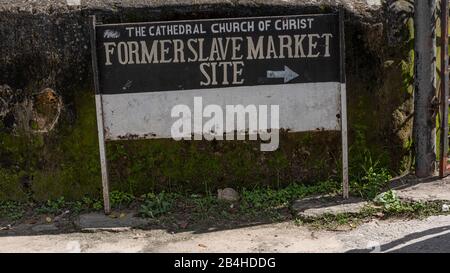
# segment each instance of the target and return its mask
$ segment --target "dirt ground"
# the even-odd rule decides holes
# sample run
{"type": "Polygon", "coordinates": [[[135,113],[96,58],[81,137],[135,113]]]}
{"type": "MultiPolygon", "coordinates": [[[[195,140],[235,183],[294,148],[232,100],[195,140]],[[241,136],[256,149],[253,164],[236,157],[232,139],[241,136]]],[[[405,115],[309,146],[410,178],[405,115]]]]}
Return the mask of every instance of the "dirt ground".
{"type": "Polygon", "coordinates": [[[90,232],[59,233],[39,235],[6,236],[0,232],[0,252],[450,252],[450,216],[433,216],[423,220],[389,220],[385,221],[373,220],[349,231],[321,231],[309,229],[303,226],[299,226],[292,222],[251,226],[242,228],[201,232],[188,231],[175,233],[162,229],[148,230],[133,229],[115,232],[102,231],[90,232]]]}

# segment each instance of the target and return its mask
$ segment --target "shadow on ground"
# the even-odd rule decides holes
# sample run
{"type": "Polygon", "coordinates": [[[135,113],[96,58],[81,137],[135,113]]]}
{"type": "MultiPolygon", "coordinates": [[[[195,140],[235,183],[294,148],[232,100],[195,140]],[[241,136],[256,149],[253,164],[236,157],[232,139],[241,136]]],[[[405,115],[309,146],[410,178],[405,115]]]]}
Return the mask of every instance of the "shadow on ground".
{"type": "Polygon", "coordinates": [[[371,252],[373,253],[377,252],[398,253],[450,253],[450,226],[444,226],[442,227],[434,228],[423,231],[410,234],[399,239],[382,245],[378,247],[374,247],[371,249],[354,249],[347,252],[349,253],[367,253],[371,252]]]}
{"type": "Polygon", "coordinates": [[[248,216],[242,215],[232,219],[221,219],[219,215],[213,218],[207,218],[199,220],[194,220],[177,216],[163,217],[155,219],[143,218],[137,216],[137,211],[133,210],[118,210],[111,213],[116,216],[106,215],[101,212],[93,212],[69,216],[58,221],[47,223],[43,215],[36,216],[32,219],[24,219],[20,221],[8,223],[4,221],[0,222],[0,237],[17,236],[52,235],[80,232],[95,232],[99,231],[118,232],[134,229],[147,230],[164,230],[172,234],[176,233],[189,232],[193,234],[197,234],[236,229],[291,221],[294,218],[289,209],[283,209],[278,211],[278,218],[274,219],[267,215],[248,216]]]}

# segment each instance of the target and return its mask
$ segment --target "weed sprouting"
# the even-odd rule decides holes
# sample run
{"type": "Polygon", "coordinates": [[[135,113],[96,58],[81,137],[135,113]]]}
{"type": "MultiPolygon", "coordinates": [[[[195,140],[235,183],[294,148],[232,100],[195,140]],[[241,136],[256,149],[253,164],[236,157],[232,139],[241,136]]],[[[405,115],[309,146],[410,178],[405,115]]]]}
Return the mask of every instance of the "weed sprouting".
{"type": "Polygon", "coordinates": [[[0,201],[0,218],[5,218],[13,221],[21,219],[24,215],[25,211],[23,206],[24,205],[20,203],[15,201],[0,201]]]}
{"type": "Polygon", "coordinates": [[[283,189],[276,190],[268,188],[258,188],[249,190],[247,189],[243,189],[242,194],[242,209],[246,210],[257,209],[262,209],[274,207],[285,206],[294,200],[302,198],[306,196],[315,194],[336,193],[341,188],[338,182],[332,180],[328,180],[311,186],[307,186],[303,184],[292,184],[283,189]]]}
{"type": "Polygon", "coordinates": [[[65,197],[61,197],[55,200],[48,200],[41,206],[36,209],[36,212],[40,214],[57,214],[62,212],[67,206],[67,204],[64,198],[65,197]]]}
{"type": "Polygon", "coordinates": [[[165,214],[169,212],[172,207],[173,207],[175,200],[174,196],[172,194],[168,194],[164,192],[158,193],[160,194],[149,193],[143,196],[144,201],[139,210],[139,215],[143,217],[152,218],[156,218],[165,214]]]}
{"type": "Polygon", "coordinates": [[[131,204],[135,199],[135,198],[132,194],[124,192],[118,191],[112,191],[110,194],[110,202],[112,207],[119,208],[119,209],[123,207],[123,206],[127,206],[131,204]]]}

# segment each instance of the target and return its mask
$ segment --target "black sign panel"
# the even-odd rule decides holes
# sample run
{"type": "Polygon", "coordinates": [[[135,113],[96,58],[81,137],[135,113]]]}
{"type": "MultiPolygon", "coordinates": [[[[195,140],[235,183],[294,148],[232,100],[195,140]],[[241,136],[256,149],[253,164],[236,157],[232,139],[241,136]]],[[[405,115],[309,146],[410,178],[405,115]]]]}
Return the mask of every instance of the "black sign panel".
{"type": "Polygon", "coordinates": [[[96,26],[96,39],[99,76],[99,90],[105,94],[148,92],[263,85],[308,83],[315,82],[340,82],[339,17],[336,13],[322,15],[308,15],[206,20],[180,21],[100,25],[96,26]]]}

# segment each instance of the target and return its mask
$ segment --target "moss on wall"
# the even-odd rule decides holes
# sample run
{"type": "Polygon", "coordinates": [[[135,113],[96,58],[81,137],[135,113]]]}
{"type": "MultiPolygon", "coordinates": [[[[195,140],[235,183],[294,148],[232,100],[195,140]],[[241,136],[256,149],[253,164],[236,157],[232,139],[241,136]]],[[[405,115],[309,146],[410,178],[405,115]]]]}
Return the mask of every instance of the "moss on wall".
{"type": "MultiPolygon", "coordinates": [[[[67,10],[36,15],[31,12],[0,11],[0,35],[13,27],[17,30],[17,37],[7,36],[6,40],[0,42],[0,84],[7,84],[17,93],[11,111],[31,99],[36,91],[50,87],[61,97],[64,106],[58,123],[54,129],[44,134],[26,130],[34,127],[16,116],[0,116],[0,200],[8,199],[19,200],[27,199],[44,200],[64,196],[68,199],[78,199],[84,196],[100,196],[101,184],[95,112],[88,39],[87,15],[93,13],[103,16],[105,22],[111,22],[270,15],[282,14],[326,12],[334,10],[337,6],[326,1],[320,5],[308,5],[301,3],[281,3],[269,4],[256,1],[257,9],[247,3],[198,5],[129,7],[125,5],[112,8],[86,6],[84,10],[67,10]]],[[[293,182],[311,183],[328,179],[340,179],[340,132],[283,133],[280,139],[280,149],[271,153],[259,151],[259,143],[251,141],[222,142],[157,140],[121,141],[108,143],[107,148],[112,190],[121,190],[137,194],[163,190],[197,192],[214,191],[219,187],[283,186],[293,182]]],[[[354,178],[369,158],[390,169],[394,175],[409,170],[411,157],[411,131],[412,95],[411,87],[412,65],[410,28],[404,23],[388,24],[385,20],[386,16],[394,16],[382,7],[371,11],[346,9],[346,51],[349,125],[350,133],[350,166],[354,178]],[[398,42],[388,41],[394,26],[398,42]]]]}

